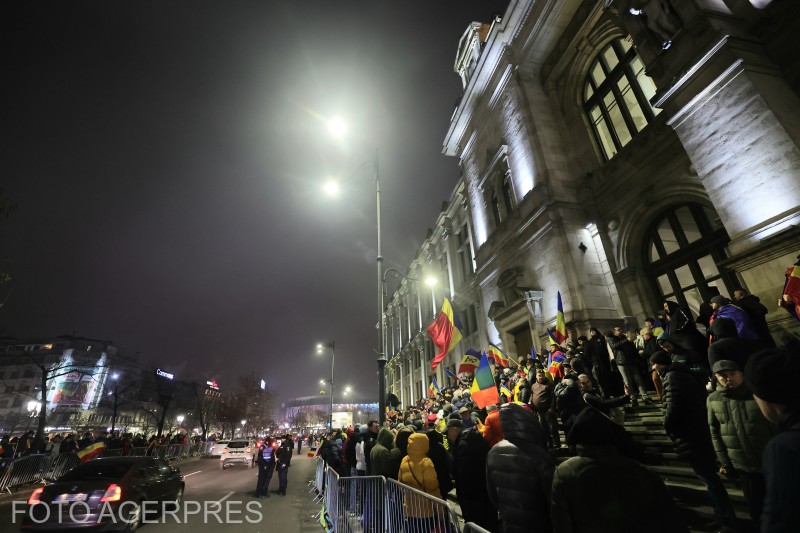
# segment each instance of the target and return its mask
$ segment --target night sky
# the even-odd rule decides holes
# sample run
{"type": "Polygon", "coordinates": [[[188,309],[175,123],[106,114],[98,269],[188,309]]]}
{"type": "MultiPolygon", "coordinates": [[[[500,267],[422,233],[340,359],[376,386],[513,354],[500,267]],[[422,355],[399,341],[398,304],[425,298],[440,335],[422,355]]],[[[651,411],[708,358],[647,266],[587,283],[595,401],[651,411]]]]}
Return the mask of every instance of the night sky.
{"type": "Polygon", "coordinates": [[[462,84],[452,69],[459,40],[471,20],[488,21],[508,5],[505,1],[265,1],[17,2],[2,8],[3,76],[1,187],[19,209],[0,221],[0,255],[12,258],[0,266],[14,278],[0,287],[3,299],[12,291],[0,313],[0,335],[24,338],[73,334],[111,341],[174,373],[178,379],[216,379],[224,391],[244,372],[264,377],[282,399],[319,393],[318,379],[329,377],[330,359],[315,355],[315,343],[336,340],[337,384],[351,385],[359,397],[376,398],[377,299],[374,184],[367,168],[358,168],[370,155],[364,139],[380,150],[385,266],[406,269],[458,178],[457,159],[441,156],[441,145],[462,84]],[[337,143],[329,136],[321,117],[342,116],[361,137],[337,143]],[[336,201],[323,195],[320,186],[327,176],[351,177],[336,201]]]}

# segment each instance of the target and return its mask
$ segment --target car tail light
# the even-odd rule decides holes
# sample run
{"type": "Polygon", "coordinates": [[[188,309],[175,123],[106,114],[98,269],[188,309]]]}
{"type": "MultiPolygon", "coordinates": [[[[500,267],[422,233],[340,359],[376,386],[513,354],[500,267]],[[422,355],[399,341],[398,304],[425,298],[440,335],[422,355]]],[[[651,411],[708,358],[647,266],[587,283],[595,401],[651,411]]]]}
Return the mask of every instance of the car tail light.
{"type": "Polygon", "coordinates": [[[100,500],[100,502],[108,502],[119,501],[121,498],[122,490],[119,486],[111,483],[100,500]]]}
{"type": "Polygon", "coordinates": [[[29,498],[28,502],[28,505],[32,505],[38,503],[40,503],[40,496],[44,489],[44,487],[37,487],[33,492],[29,498]]]}

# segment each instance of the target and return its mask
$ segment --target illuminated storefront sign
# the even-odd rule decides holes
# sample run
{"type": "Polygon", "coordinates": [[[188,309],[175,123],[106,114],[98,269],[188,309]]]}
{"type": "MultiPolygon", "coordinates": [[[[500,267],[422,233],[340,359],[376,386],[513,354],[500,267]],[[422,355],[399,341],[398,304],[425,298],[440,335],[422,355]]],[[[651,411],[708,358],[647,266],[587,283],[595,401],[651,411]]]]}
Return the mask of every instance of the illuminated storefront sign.
{"type": "Polygon", "coordinates": [[[174,375],[170,373],[162,371],[159,369],[157,369],[156,372],[157,375],[171,380],[174,379],[174,375]]]}

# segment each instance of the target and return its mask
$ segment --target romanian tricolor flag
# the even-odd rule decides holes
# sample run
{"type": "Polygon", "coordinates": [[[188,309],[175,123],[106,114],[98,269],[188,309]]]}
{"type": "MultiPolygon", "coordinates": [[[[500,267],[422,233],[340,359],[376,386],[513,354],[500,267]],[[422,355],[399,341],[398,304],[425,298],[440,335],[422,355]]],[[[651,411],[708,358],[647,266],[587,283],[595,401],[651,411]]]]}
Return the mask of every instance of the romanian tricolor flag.
{"type": "Polygon", "coordinates": [[[458,374],[465,373],[474,373],[476,369],[480,362],[481,354],[471,348],[466,351],[466,353],[462,359],[458,369],[458,374]]]}
{"type": "Polygon", "coordinates": [[[487,351],[487,357],[492,358],[497,366],[505,368],[509,368],[509,359],[507,355],[498,347],[492,343],[489,343],[489,348],[487,351]]]}
{"type": "Polygon", "coordinates": [[[485,353],[483,354],[476,370],[474,379],[470,389],[471,398],[479,408],[483,408],[489,405],[499,403],[499,398],[498,391],[485,353]]]}
{"type": "Polygon", "coordinates": [[[439,386],[437,381],[436,376],[433,376],[432,381],[434,387],[437,393],[441,394],[441,390],[439,386]]]}
{"type": "Polygon", "coordinates": [[[562,299],[559,290],[557,296],[557,310],[555,330],[553,334],[557,341],[557,344],[560,344],[567,340],[568,336],[567,333],[565,320],[563,310],[562,299]]]}
{"type": "Polygon", "coordinates": [[[547,371],[554,378],[563,378],[564,374],[564,370],[563,363],[566,362],[566,357],[564,353],[559,350],[555,350],[549,357],[547,371]]]}
{"type": "Polygon", "coordinates": [[[546,330],[549,342],[552,345],[560,345],[553,332],[548,328],[546,328],[546,330]]]}
{"type": "Polygon", "coordinates": [[[448,299],[444,298],[441,310],[434,322],[426,329],[438,351],[432,362],[432,369],[435,369],[452,349],[458,344],[462,338],[461,330],[463,328],[457,316],[454,312],[448,299]]]}
{"type": "Polygon", "coordinates": [[[106,448],[106,444],[102,441],[98,441],[87,446],[77,451],[76,454],[79,459],[80,463],[86,462],[100,456],[106,448]]]}
{"type": "Polygon", "coordinates": [[[499,393],[506,396],[508,402],[513,402],[514,398],[513,394],[509,388],[504,384],[500,385],[499,393]]]}
{"type": "Polygon", "coordinates": [[[434,388],[434,384],[432,381],[429,385],[428,390],[428,396],[431,397],[435,397],[436,393],[436,389],[434,388]]]}
{"type": "Polygon", "coordinates": [[[449,369],[446,369],[446,375],[452,379],[458,379],[458,376],[449,369]]]}

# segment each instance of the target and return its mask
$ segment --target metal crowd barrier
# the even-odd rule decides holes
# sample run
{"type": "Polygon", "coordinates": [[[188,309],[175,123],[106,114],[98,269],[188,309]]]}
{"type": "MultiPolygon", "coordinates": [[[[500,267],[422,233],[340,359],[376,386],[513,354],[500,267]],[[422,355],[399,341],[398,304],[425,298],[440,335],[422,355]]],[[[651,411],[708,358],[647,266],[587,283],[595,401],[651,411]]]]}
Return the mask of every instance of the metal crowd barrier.
{"type": "Polygon", "coordinates": [[[30,455],[17,459],[8,465],[0,482],[0,490],[6,491],[10,492],[10,488],[20,485],[22,485],[43,479],[43,473],[49,465],[49,456],[40,454],[30,455]]]}
{"type": "Polygon", "coordinates": [[[313,490],[316,490],[318,498],[322,498],[324,487],[325,465],[323,460],[318,456],[315,470],[315,474],[313,490]]]}
{"type": "MultiPolygon", "coordinates": [[[[458,516],[455,511],[446,501],[383,476],[341,477],[330,467],[325,467],[324,472],[324,484],[323,491],[324,510],[331,532],[356,533],[367,531],[378,533],[457,533],[461,532],[458,516]]],[[[464,532],[489,533],[472,523],[464,532]]],[[[320,461],[314,478],[315,489],[319,490],[319,484],[320,461]]]]}
{"type": "Polygon", "coordinates": [[[388,511],[388,531],[403,531],[407,533],[427,533],[431,531],[446,532],[459,532],[459,522],[454,510],[450,507],[446,501],[391,479],[387,479],[385,492],[386,504],[388,511]],[[402,509],[402,513],[396,512],[402,509]]]}

